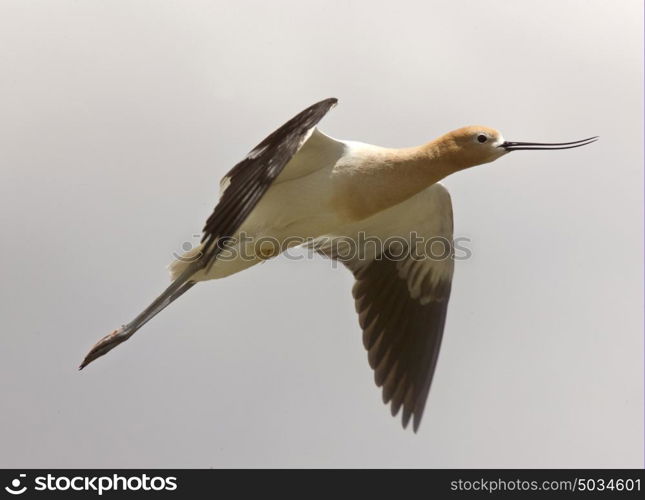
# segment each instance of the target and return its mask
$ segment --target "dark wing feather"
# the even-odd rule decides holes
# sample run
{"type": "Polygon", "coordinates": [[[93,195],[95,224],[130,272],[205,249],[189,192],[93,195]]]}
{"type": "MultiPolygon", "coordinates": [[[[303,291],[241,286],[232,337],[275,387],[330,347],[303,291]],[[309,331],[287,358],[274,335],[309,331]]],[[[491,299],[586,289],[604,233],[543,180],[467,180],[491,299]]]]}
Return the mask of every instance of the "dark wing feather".
{"type": "Polygon", "coordinates": [[[446,318],[454,266],[452,251],[453,225],[451,201],[447,190],[439,184],[435,184],[407,201],[359,223],[357,230],[384,242],[394,235],[398,244],[407,241],[408,252],[395,252],[400,258],[394,260],[384,248],[360,259],[355,257],[344,259],[342,249],[351,246],[351,240],[358,241],[357,234],[325,239],[317,251],[328,257],[342,261],[353,273],[356,280],[352,291],[369,363],[373,370],[376,384],[381,387],[384,403],[390,403],[393,417],[402,409],[402,423],[405,428],[412,418],[415,433],[421,421],[437,361],[446,318]],[[424,255],[425,241],[435,241],[439,237],[451,251],[441,256],[424,255]],[[425,237],[422,243],[416,242],[416,252],[410,252],[412,234],[425,237]]]}
{"type": "Polygon", "coordinates": [[[286,165],[301,147],[315,126],[338,101],[334,98],[328,98],[309,107],[291,119],[267,137],[248,154],[246,158],[234,166],[224,178],[228,184],[213,212],[204,226],[202,240],[204,244],[204,253],[200,261],[204,267],[211,265],[227,239],[233,236],[286,165]]]}
{"type": "Polygon", "coordinates": [[[405,428],[410,420],[413,416],[413,430],[417,431],[422,417],[437,361],[444,328],[451,285],[451,280],[443,280],[423,290],[424,296],[431,300],[424,304],[410,296],[407,281],[399,275],[398,262],[384,255],[381,260],[374,260],[354,273],[356,280],[353,290],[356,308],[363,333],[363,343],[368,352],[368,360],[373,370],[377,386],[383,387],[383,403],[390,403],[393,417],[403,408],[402,422],[405,428]]]}

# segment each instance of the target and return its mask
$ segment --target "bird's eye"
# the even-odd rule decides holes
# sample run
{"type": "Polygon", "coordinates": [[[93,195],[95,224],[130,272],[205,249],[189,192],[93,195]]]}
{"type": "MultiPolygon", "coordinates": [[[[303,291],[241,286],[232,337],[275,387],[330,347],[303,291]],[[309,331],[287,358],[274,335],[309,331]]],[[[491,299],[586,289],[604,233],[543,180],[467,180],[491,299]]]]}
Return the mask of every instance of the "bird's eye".
{"type": "Polygon", "coordinates": [[[484,143],[486,142],[488,138],[483,134],[479,134],[477,137],[477,141],[480,143],[484,143]]]}

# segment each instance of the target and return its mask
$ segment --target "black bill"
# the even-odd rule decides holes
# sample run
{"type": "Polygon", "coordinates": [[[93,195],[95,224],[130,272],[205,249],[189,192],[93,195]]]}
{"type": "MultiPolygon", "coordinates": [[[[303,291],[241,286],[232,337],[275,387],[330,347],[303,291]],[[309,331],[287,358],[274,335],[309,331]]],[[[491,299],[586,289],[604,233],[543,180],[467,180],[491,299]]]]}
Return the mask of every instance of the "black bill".
{"type": "Polygon", "coordinates": [[[506,151],[527,150],[552,150],[567,149],[579,147],[592,143],[598,140],[598,136],[597,136],[577,141],[561,143],[548,143],[526,142],[511,142],[507,141],[501,144],[499,147],[503,147],[506,151]]]}

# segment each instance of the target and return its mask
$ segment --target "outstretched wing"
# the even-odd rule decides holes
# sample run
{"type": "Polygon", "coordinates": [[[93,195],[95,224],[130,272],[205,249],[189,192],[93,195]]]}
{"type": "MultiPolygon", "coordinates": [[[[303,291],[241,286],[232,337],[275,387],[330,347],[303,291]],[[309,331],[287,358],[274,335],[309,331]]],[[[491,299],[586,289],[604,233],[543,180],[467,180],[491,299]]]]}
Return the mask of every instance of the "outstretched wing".
{"type": "Polygon", "coordinates": [[[402,407],[402,427],[406,427],[412,417],[415,433],[420,424],[438,358],[445,323],[454,267],[452,246],[453,222],[450,196],[443,186],[435,184],[407,201],[365,220],[366,231],[362,238],[357,233],[351,234],[351,240],[359,242],[359,247],[348,251],[349,246],[340,246],[337,240],[319,251],[342,261],[354,274],[356,281],[352,290],[370,366],[373,370],[377,386],[382,387],[383,402],[391,404],[391,413],[395,417],[402,407]]]}
{"type": "Polygon", "coordinates": [[[206,265],[210,265],[226,240],[231,237],[244,221],[286,165],[310,136],[317,124],[338,101],[334,98],[328,98],[309,107],[291,119],[267,137],[250,152],[245,159],[234,166],[223,179],[221,185],[221,198],[204,226],[202,239],[204,254],[200,261],[206,265]]]}
{"type": "Polygon", "coordinates": [[[187,265],[166,289],[154,301],[129,323],[115,330],[98,341],[86,356],[81,364],[80,369],[128,339],[146,323],[188,290],[196,283],[190,279],[196,272],[212,265],[226,240],[233,236],[289,161],[298,151],[313,132],[315,126],[338,101],[334,98],[329,98],[312,105],[294,117],[266,138],[229,172],[223,181],[223,191],[219,202],[206,223],[202,240],[204,244],[201,256],[187,265]]]}

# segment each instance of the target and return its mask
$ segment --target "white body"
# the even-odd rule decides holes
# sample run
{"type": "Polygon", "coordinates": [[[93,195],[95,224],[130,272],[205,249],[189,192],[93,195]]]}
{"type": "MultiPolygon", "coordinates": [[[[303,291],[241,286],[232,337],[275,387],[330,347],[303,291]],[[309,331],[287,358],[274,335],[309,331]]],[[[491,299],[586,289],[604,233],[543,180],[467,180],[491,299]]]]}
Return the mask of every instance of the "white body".
{"type": "MultiPolygon", "coordinates": [[[[365,218],[357,219],[348,218],[338,203],[343,179],[357,171],[374,156],[386,154],[389,149],[354,141],[344,141],[333,139],[315,129],[298,152],[286,166],[240,229],[234,238],[239,241],[242,234],[246,236],[247,245],[244,250],[239,243],[224,251],[209,269],[197,272],[192,279],[196,282],[222,278],[243,270],[278,254],[272,251],[317,238],[332,239],[343,237],[355,238],[359,231],[384,239],[394,235],[408,236],[411,231],[424,232],[425,228],[433,234],[447,234],[446,225],[452,226],[451,212],[446,213],[445,207],[450,205],[449,196],[443,187],[437,183],[400,203],[365,218]],[[268,251],[265,256],[257,249],[268,251]]],[[[174,280],[201,251],[200,246],[192,250],[170,265],[171,276],[174,280]]],[[[437,266],[447,274],[452,272],[452,262],[437,266]]],[[[223,193],[228,183],[225,177],[221,184],[223,193]]],[[[444,272],[436,272],[433,279],[439,279],[444,272]]]]}

